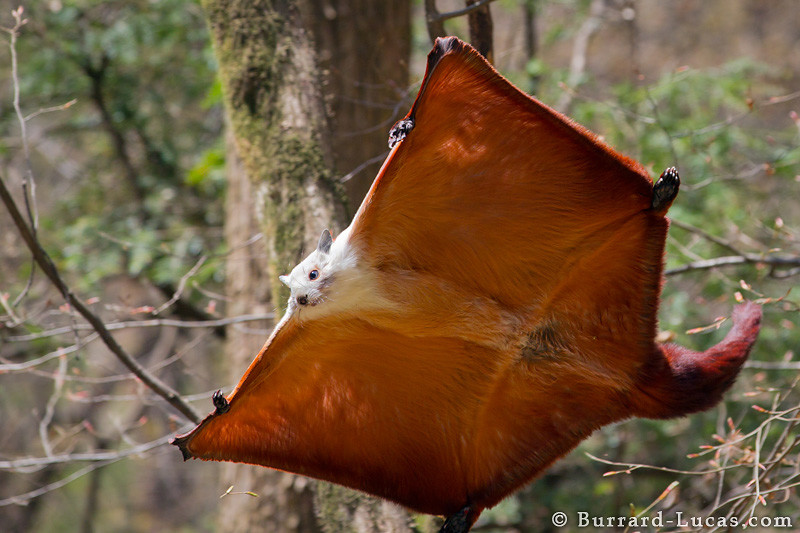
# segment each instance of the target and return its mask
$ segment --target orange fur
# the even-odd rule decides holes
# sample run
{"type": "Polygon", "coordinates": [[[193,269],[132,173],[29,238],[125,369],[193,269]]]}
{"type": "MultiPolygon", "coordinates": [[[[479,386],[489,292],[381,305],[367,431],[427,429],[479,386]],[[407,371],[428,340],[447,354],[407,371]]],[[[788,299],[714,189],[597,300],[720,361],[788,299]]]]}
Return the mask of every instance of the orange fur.
{"type": "Polygon", "coordinates": [[[467,522],[526,482],[602,425],[636,415],[668,418],[711,406],[731,383],[756,337],[761,309],[753,305],[737,310],[736,325],[725,342],[703,354],[676,347],[660,347],[654,341],[667,220],[663,216],[668,204],[652,209],[653,184],[640,166],[614,152],[593,135],[515,89],[467,45],[453,39],[437,41],[419,96],[407,118],[415,124],[387,159],[351,226],[348,241],[376,283],[375,298],[394,304],[363,310],[343,311],[302,321],[288,312],[220,410],[212,414],[192,432],[175,440],[185,457],[246,462],[286,470],[347,485],[428,513],[454,514],[468,505],[467,522]]]}

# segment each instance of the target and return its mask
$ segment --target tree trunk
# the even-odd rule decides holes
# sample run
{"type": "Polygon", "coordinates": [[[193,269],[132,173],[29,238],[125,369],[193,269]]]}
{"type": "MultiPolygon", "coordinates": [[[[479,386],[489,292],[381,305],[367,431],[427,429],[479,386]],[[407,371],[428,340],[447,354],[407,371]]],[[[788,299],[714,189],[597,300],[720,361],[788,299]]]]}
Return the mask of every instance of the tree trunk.
{"type": "MultiPolygon", "coordinates": [[[[324,130],[325,118],[319,93],[313,50],[300,24],[293,1],[274,3],[263,0],[207,0],[204,5],[212,32],[229,122],[235,143],[228,151],[230,164],[226,232],[233,253],[228,257],[228,311],[230,315],[266,308],[281,314],[288,294],[278,282],[277,276],[288,271],[315,242],[322,227],[341,229],[345,219],[342,197],[332,184],[320,133],[324,130]],[[260,230],[265,237],[254,246],[236,248],[260,230]],[[234,155],[241,156],[241,166],[234,155]]],[[[219,531],[320,532],[313,510],[313,481],[254,466],[230,465],[225,469],[221,493],[232,484],[235,492],[250,491],[260,495],[256,498],[242,494],[230,494],[220,501],[219,531]]],[[[228,378],[233,382],[238,379],[267,336],[255,338],[232,328],[227,343],[228,378]]]]}
{"type": "MultiPolygon", "coordinates": [[[[227,463],[222,467],[220,495],[233,485],[232,493],[220,500],[218,519],[218,531],[222,533],[243,531],[315,533],[320,531],[313,509],[313,483],[304,478],[256,466],[227,463]],[[246,491],[256,492],[257,498],[241,493],[246,491]]],[[[262,230],[256,216],[255,187],[239,158],[233,136],[229,130],[226,149],[227,181],[225,236],[231,251],[226,260],[226,276],[227,316],[234,316],[250,313],[266,313],[274,309],[270,302],[270,285],[266,247],[263,239],[247,243],[262,230]]],[[[246,328],[229,327],[226,335],[225,354],[227,382],[235,383],[264,342],[272,323],[259,324],[262,333],[257,326],[251,325],[246,328]]]]}
{"type": "MultiPolygon", "coordinates": [[[[493,24],[489,3],[482,6],[469,12],[468,17],[468,23],[470,39],[471,44],[491,63],[493,63],[493,24]]],[[[467,7],[477,4],[478,0],[464,0],[467,7]]]]}
{"type": "Polygon", "coordinates": [[[205,0],[204,5],[212,31],[226,107],[239,155],[253,186],[254,206],[267,248],[270,291],[273,307],[282,311],[289,291],[278,281],[278,275],[286,272],[314,248],[322,228],[329,227],[335,232],[342,229],[345,222],[342,192],[338,190],[329,170],[330,153],[323,141],[327,127],[314,51],[307,32],[302,26],[295,1],[241,0],[205,0]]]}
{"type": "MultiPolygon", "coordinates": [[[[226,237],[232,250],[227,262],[228,315],[267,309],[282,313],[288,293],[278,281],[278,274],[285,273],[315,247],[320,231],[327,226],[336,234],[346,223],[344,197],[333,179],[331,145],[315,51],[299,14],[297,1],[237,0],[204,0],[204,5],[212,32],[230,127],[234,141],[229,149],[229,183],[227,203],[226,237]],[[260,230],[265,237],[254,245],[240,246],[260,230]],[[242,158],[238,167],[236,154],[242,158]]],[[[314,531],[403,532],[410,531],[408,514],[394,505],[326,484],[316,499],[320,520],[313,511],[313,481],[259,467],[227,465],[220,494],[233,484],[233,492],[220,500],[219,532],[257,531],[310,532],[314,531]],[[252,490],[258,497],[234,493],[252,490]]],[[[237,380],[266,338],[229,329],[225,359],[230,380],[237,380]]]]}
{"type": "Polygon", "coordinates": [[[321,69],[325,78],[325,91],[330,113],[333,134],[330,139],[335,174],[347,177],[346,184],[350,215],[354,214],[388,152],[388,131],[410,108],[411,101],[408,89],[411,30],[410,18],[411,6],[410,0],[395,0],[391,2],[381,2],[373,0],[307,0],[304,4],[304,17],[313,34],[321,69]]]}

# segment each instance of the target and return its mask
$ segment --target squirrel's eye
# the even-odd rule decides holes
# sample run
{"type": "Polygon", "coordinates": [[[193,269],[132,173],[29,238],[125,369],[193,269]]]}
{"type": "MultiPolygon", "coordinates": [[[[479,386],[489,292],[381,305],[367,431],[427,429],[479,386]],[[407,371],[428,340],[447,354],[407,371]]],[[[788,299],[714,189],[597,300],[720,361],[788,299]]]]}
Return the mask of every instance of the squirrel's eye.
{"type": "Polygon", "coordinates": [[[309,280],[313,280],[312,281],[318,278],[319,276],[319,271],[316,269],[313,270],[308,274],[309,280]]]}

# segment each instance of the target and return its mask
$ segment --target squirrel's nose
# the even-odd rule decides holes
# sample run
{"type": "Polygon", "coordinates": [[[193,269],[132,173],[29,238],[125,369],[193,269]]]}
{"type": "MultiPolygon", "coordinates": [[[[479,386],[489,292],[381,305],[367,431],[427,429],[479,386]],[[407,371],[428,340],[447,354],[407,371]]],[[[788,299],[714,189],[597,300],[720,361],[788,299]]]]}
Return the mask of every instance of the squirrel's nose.
{"type": "Polygon", "coordinates": [[[300,305],[307,305],[308,301],[308,300],[307,296],[303,295],[304,296],[297,296],[296,298],[296,302],[300,305]]]}

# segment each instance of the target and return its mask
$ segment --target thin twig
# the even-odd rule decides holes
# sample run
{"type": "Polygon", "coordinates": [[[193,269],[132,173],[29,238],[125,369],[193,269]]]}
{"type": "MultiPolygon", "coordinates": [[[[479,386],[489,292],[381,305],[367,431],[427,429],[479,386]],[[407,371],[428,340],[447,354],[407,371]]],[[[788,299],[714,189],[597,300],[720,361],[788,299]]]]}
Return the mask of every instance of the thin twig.
{"type": "Polygon", "coordinates": [[[745,253],[747,254],[732,256],[725,256],[709,259],[695,261],[665,270],[663,275],[670,276],[696,270],[702,270],[725,266],[747,264],[765,264],[778,267],[795,266],[800,266],[800,256],[786,256],[788,257],[755,254],[745,253]]]}
{"type": "Polygon", "coordinates": [[[26,169],[23,185],[26,190],[25,200],[29,218],[34,234],[38,227],[38,215],[35,202],[35,184],[30,159],[30,149],[27,134],[26,119],[22,112],[20,101],[21,94],[19,78],[18,61],[16,46],[19,30],[27,23],[27,19],[22,18],[23,7],[21,6],[11,12],[16,22],[13,28],[3,28],[10,35],[9,46],[11,57],[11,65],[13,88],[13,106],[20,128],[20,135],[22,143],[26,169]],[[26,188],[30,186],[30,192],[26,188]]]}
{"type": "Polygon", "coordinates": [[[661,118],[661,115],[659,111],[658,103],[652,94],[651,87],[646,85],[645,90],[647,99],[651,106],[655,123],[667,139],[671,158],[671,164],[676,167],[680,168],[680,160],[675,145],[675,141],[670,128],[665,125],[661,118]]]}
{"type": "Polygon", "coordinates": [[[36,117],[47,113],[61,111],[67,109],[76,103],[77,103],[77,98],[69,101],[61,105],[42,108],[26,116],[24,119],[26,122],[36,117]]]}
{"type": "Polygon", "coordinates": [[[462,9],[452,11],[443,13],[439,12],[436,6],[436,0],[425,0],[424,4],[426,21],[429,36],[432,42],[438,37],[444,37],[446,34],[444,27],[444,21],[449,19],[454,18],[468,14],[495,0],[481,0],[462,9]]]}
{"type": "Polygon", "coordinates": [[[133,447],[129,449],[115,452],[97,452],[85,454],[58,455],[51,458],[38,458],[9,461],[0,461],[0,469],[10,469],[21,471],[34,471],[52,464],[61,464],[79,461],[90,461],[93,463],[60,480],[23,494],[13,496],[0,500],[0,507],[12,505],[25,505],[35,498],[64,487],[66,485],[95,470],[131,456],[147,452],[166,444],[171,440],[172,434],[153,441],[133,447]]]}
{"type": "Polygon", "coordinates": [[[443,13],[437,13],[433,16],[433,20],[438,21],[444,21],[452,18],[456,18],[461,16],[466,15],[478,9],[483,6],[496,0],[480,0],[474,4],[473,4],[461,9],[443,13]]]}
{"type": "MultiPolygon", "coordinates": [[[[115,402],[125,402],[136,401],[145,404],[151,404],[151,399],[159,397],[154,396],[150,397],[139,394],[104,394],[84,397],[75,395],[66,397],[68,401],[75,403],[89,404],[115,402]]],[[[226,387],[216,387],[211,391],[182,396],[187,401],[193,402],[200,400],[209,400],[213,398],[214,394],[220,391],[232,391],[235,386],[231,385],[226,387]]]]}
{"type": "MultiPolygon", "coordinates": [[[[109,331],[133,328],[172,327],[189,329],[198,328],[213,328],[247,322],[269,320],[274,320],[274,313],[243,315],[233,317],[210,320],[187,321],[172,319],[154,319],[106,323],[106,327],[109,331]]],[[[73,329],[84,330],[91,330],[95,329],[89,324],[77,324],[74,328],[70,326],[61,327],[30,334],[7,337],[6,341],[17,342],[24,342],[71,333],[73,329]]]]}
{"type": "MultiPolygon", "coordinates": [[[[134,380],[138,377],[132,373],[96,377],[68,374],[60,378],[65,381],[96,384],[104,384],[134,380]]],[[[152,374],[164,368],[181,359],[206,337],[207,332],[202,332],[170,357],[149,366],[145,370],[152,374]]],[[[20,371],[14,368],[26,366],[25,371],[34,375],[50,379],[59,379],[59,375],[36,369],[32,363],[43,364],[45,357],[52,359],[52,354],[27,363],[0,365],[0,373],[20,371]]],[[[99,338],[97,332],[92,332],[74,345],[59,350],[65,353],[71,353],[78,350],[99,338]]],[[[188,403],[190,398],[184,395],[183,400],[188,403]]]]}
{"type": "Polygon", "coordinates": [[[676,219],[670,219],[670,224],[677,227],[700,236],[707,240],[727,249],[731,252],[737,255],[744,255],[744,252],[737,248],[733,244],[726,240],[711,234],[702,229],[676,219]]]}
{"type": "Polygon", "coordinates": [[[341,183],[345,183],[351,179],[365,168],[370,165],[386,158],[388,151],[379,155],[373,157],[365,161],[359,165],[353,170],[341,177],[339,180],[341,183]]]}
{"type": "Polygon", "coordinates": [[[610,475],[622,473],[630,473],[637,469],[653,470],[675,474],[688,475],[704,475],[721,472],[728,469],[733,469],[739,467],[737,465],[726,467],[721,467],[707,470],[697,471],[693,471],[681,470],[647,464],[617,462],[601,458],[593,455],[587,452],[583,453],[591,459],[611,466],[623,467],[623,470],[607,473],[605,475],[610,475]]]}
{"type": "Polygon", "coordinates": [[[753,494],[753,502],[749,514],[750,517],[754,516],[758,504],[762,499],[760,479],[761,455],[762,440],[761,439],[763,433],[760,428],[754,440],[755,446],[753,465],[753,479],[755,488],[755,492],[753,494]]]}
{"type": "MultiPolygon", "coordinates": [[[[84,346],[95,340],[100,336],[96,332],[85,337],[78,342],[71,346],[65,347],[60,347],[54,351],[32,360],[21,363],[15,363],[5,362],[0,365],[0,373],[4,373],[25,372],[61,356],[62,354],[67,355],[78,351],[84,346]]],[[[67,328],[68,333],[71,328],[67,328]]],[[[5,359],[0,360],[7,361],[5,359]]]]}
{"type": "Polygon", "coordinates": [[[115,459],[89,465],[58,481],[20,495],[13,496],[0,500],[0,507],[12,505],[26,505],[32,500],[45,494],[59,489],[93,471],[113,463],[120,459],[115,459]]]}
{"type": "Polygon", "coordinates": [[[773,362],[765,361],[751,361],[753,360],[744,362],[744,368],[770,370],[800,370],[800,362],[796,361],[773,362]]]}
{"type": "Polygon", "coordinates": [[[3,308],[10,320],[5,323],[5,327],[10,328],[16,327],[24,322],[21,318],[16,315],[13,308],[9,305],[8,300],[8,295],[4,293],[0,295],[0,304],[3,308]]]}
{"type": "Polygon", "coordinates": [[[49,427],[53,419],[55,412],[55,407],[62,394],[64,382],[64,378],[67,370],[67,362],[66,355],[62,351],[59,355],[59,365],[57,373],[57,378],[55,379],[53,392],[47,403],[44,415],[40,421],[39,426],[39,433],[42,446],[47,457],[52,457],[53,454],[48,433],[49,427]]]}
{"type": "Polygon", "coordinates": [[[192,268],[185,274],[181,277],[177,288],[171,298],[154,311],[153,312],[154,316],[159,314],[171,306],[180,299],[184,290],[188,280],[195,275],[208,258],[206,255],[202,255],[192,268]]]}
{"type": "Polygon", "coordinates": [[[0,470],[12,470],[20,472],[29,473],[50,465],[80,462],[100,462],[118,460],[127,457],[144,453],[168,443],[173,436],[169,435],[152,441],[131,447],[127,449],[114,451],[79,453],[53,455],[45,457],[37,457],[0,461],[0,470]]]}
{"type": "MultiPolygon", "coordinates": [[[[20,102],[20,85],[18,71],[18,61],[16,47],[19,30],[27,23],[27,19],[22,18],[24,8],[20,6],[11,12],[16,24],[11,28],[1,28],[9,34],[9,46],[11,58],[12,83],[14,92],[13,105],[19,124],[25,164],[25,171],[23,181],[23,196],[27,214],[34,236],[38,228],[38,214],[35,199],[35,185],[30,158],[30,154],[25,117],[22,112],[20,102]]],[[[25,297],[32,286],[35,274],[34,264],[32,259],[32,267],[26,285],[14,301],[13,306],[18,305],[25,297]]]]}

